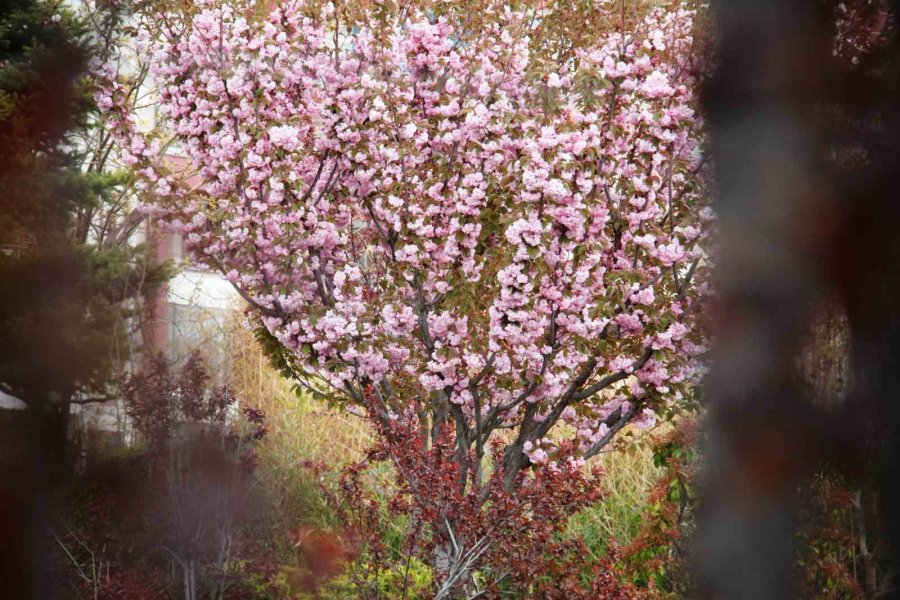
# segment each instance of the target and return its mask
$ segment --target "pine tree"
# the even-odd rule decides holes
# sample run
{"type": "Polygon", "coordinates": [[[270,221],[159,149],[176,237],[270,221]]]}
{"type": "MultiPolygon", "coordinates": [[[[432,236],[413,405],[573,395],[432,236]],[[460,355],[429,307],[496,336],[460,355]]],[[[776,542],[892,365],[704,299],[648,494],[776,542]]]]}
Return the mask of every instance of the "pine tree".
{"type": "Polygon", "coordinates": [[[41,0],[7,0],[0,4],[0,390],[24,401],[29,409],[0,435],[0,478],[5,482],[0,497],[0,522],[4,523],[4,543],[0,549],[0,595],[4,598],[47,598],[52,579],[46,576],[47,498],[65,462],[68,421],[71,403],[103,399],[128,356],[123,349],[141,302],[168,274],[168,268],[152,263],[144,249],[129,242],[141,219],[130,207],[127,172],[117,172],[110,163],[109,141],[97,127],[96,107],[91,99],[87,65],[123,24],[118,13],[80,17],[57,2],[41,0]]]}
{"type": "MultiPolygon", "coordinates": [[[[67,411],[69,401],[84,401],[85,394],[103,397],[106,386],[126,355],[120,352],[131,313],[141,299],[166,275],[166,270],[150,263],[143,249],[127,243],[137,219],[120,219],[128,174],[108,170],[101,143],[91,145],[96,118],[84,70],[103,32],[89,31],[79,19],[56,4],[37,0],[15,0],[0,10],[0,250],[0,375],[0,390],[22,399],[29,407],[67,411]]],[[[107,13],[105,23],[118,22],[119,15],[107,13]]]]}

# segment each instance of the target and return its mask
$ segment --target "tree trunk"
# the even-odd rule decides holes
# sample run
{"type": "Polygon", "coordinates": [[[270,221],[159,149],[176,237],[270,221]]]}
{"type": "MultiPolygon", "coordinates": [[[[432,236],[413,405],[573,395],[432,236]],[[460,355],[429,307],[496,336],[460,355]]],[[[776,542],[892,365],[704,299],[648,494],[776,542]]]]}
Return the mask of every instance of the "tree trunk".
{"type": "Polygon", "coordinates": [[[182,567],[183,582],[184,600],[196,600],[196,561],[192,558],[188,558],[185,562],[182,567]]]}
{"type": "Polygon", "coordinates": [[[514,491],[519,473],[528,466],[529,462],[528,458],[524,453],[524,449],[523,445],[517,441],[511,444],[505,449],[504,454],[503,468],[504,474],[504,489],[508,492],[514,491]]]}

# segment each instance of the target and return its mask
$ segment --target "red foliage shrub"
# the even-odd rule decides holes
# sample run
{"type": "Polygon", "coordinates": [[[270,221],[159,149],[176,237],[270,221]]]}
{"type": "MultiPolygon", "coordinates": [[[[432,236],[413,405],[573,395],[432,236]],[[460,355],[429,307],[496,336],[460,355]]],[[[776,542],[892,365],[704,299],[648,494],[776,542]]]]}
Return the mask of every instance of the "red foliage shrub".
{"type": "MultiPolygon", "coordinates": [[[[882,544],[877,540],[880,526],[876,515],[867,515],[866,504],[876,507],[877,503],[867,489],[854,490],[851,484],[824,467],[800,489],[802,502],[800,537],[803,547],[797,556],[796,567],[804,598],[827,600],[859,598],[877,595],[887,581],[882,544]]],[[[697,461],[697,422],[685,419],[677,428],[657,441],[655,448],[655,461],[666,470],[650,491],[643,516],[644,526],[631,544],[624,548],[618,567],[622,576],[653,598],[680,598],[691,591],[686,551],[693,526],[697,461]]]]}
{"type": "Polygon", "coordinates": [[[655,442],[654,459],[657,466],[665,467],[664,473],[649,491],[643,516],[644,525],[632,542],[622,550],[622,559],[620,565],[622,576],[654,597],[681,597],[688,591],[689,583],[685,552],[687,535],[692,529],[695,500],[693,489],[697,422],[685,418],[675,428],[655,442]]]}
{"type": "Polygon", "coordinates": [[[224,424],[229,408],[236,403],[236,398],[228,392],[227,387],[209,387],[210,377],[198,352],[189,355],[181,369],[176,373],[172,373],[170,363],[161,355],[152,359],[144,370],[128,378],[121,386],[127,412],[136,431],[140,433],[152,450],[158,450],[177,433],[179,424],[191,423],[224,424]]]}
{"type": "MultiPolygon", "coordinates": [[[[798,559],[798,568],[802,584],[803,597],[825,600],[844,600],[869,597],[864,591],[863,586],[866,570],[866,555],[870,550],[856,547],[860,539],[864,545],[872,543],[872,537],[867,538],[866,525],[861,518],[855,525],[859,538],[855,537],[853,520],[857,516],[854,504],[854,495],[845,483],[832,474],[823,473],[818,475],[807,485],[804,496],[805,504],[802,516],[804,521],[801,536],[805,546],[798,559]]],[[[877,593],[877,585],[872,585],[872,591],[877,593]]]]}
{"type": "MultiPolygon", "coordinates": [[[[536,598],[632,598],[633,592],[612,577],[612,559],[592,565],[582,541],[562,535],[571,514],[602,499],[599,469],[585,472],[579,463],[535,465],[530,471],[521,473],[513,492],[504,487],[503,472],[493,471],[484,482],[461,482],[454,429],[448,426],[434,439],[418,425],[415,418],[407,416],[379,425],[375,444],[364,459],[343,469],[336,490],[326,489],[326,498],[345,529],[342,534],[346,549],[344,560],[364,554],[367,573],[356,573],[361,596],[365,598],[364,582],[372,580],[367,575],[398,568],[414,557],[432,566],[435,598],[453,598],[458,594],[480,592],[482,598],[497,598],[513,592],[536,598]],[[365,485],[364,475],[376,465],[387,462],[394,468],[391,490],[381,490],[382,497],[365,485]],[[405,533],[398,548],[386,545],[384,533],[388,522],[405,522],[405,533]]],[[[501,451],[498,443],[492,451],[501,451]]]]}

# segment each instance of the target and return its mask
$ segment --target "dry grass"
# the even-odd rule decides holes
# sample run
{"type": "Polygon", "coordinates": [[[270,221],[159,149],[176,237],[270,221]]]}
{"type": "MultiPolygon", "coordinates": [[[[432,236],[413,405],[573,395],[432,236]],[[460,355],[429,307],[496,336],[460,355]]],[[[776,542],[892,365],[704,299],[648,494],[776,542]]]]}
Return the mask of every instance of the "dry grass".
{"type": "Polygon", "coordinates": [[[250,332],[242,327],[235,327],[231,334],[232,366],[231,386],[243,405],[261,409],[266,413],[268,433],[258,451],[259,461],[257,475],[274,504],[281,522],[293,526],[304,524],[327,525],[329,516],[316,483],[303,465],[308,462],[325,465],[329,470],[337,471],[341,466],[360,458],[371,440],[370,431],[362,419],[312,398],[309,394],[296,392],[293,384],[273,369],[250,332]]]}

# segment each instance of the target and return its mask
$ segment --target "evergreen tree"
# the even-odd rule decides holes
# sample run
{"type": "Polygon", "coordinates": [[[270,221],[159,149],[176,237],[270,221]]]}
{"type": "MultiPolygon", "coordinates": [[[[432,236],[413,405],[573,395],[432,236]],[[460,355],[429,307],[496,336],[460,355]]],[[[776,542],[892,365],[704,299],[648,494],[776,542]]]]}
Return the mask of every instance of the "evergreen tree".
{"type": "Polygon", "coordinates": [[[98,119],[86,71],[91,58],[106,49],[123,23],[113,8],[105,14],[77,15],[58,3],[42,0],[7,0],[0,4],[0,390],[24,401],[29,409],[0,435],[0,476],[5,484],[0,492],[0,520],[3,524],[4,543],[0,549],[0,598],[48,598],[52,579],[47,576],[47,515],[48,497],[64,463],[70,404],[100,400],[110,395],[111,383],[128,357],[129,332],[142,301],[166,277],[168,269],[149,260],[146,250],[129,242],[141,219],[131,208],[128,173],[114,170],[108,138],[97,126],[98,119]]]}
{"type": "Polygon", "coordinates": [[[127,191],[128,174],[108,170],[102,139],[94,145],[96,116],[85,72],[88,59],[119,20],[119,14],[103,14],[105,31],[88,30],[84,22],[55,3],[32,0],[13,0],[0,10],[0,250],[0,376],[0,390],[22,399],[31,407],[67,412],[70,401],[85,401],[85,394],[103,398],[107,384],[126,354],[122,352],[130,316],[145,295],[162,280],[167,270],[149,262],[143,249],[127,243],[138,219],[121,219],[127,191]]]}

